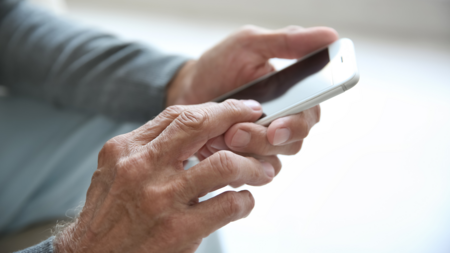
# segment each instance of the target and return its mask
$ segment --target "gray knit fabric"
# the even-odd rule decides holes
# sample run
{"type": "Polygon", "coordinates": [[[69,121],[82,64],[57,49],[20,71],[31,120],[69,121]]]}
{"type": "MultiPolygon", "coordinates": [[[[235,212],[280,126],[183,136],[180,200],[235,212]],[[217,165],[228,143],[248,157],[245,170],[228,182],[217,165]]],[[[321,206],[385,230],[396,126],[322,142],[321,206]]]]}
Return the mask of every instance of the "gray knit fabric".
{"type": "Polygon", "coordinates": [[[187,59],[183,57],[168,55],[144,45],[133,43],[124,42],[110,35],[93,30],[89,30],[70,22],[51,15],[44,11],[17,0],[0,0],[0,85],[8,86],[12,94],[24,95],[49,102],[58,107],[70,107],[93,113],[100,113],[119,119],[138,121],[147,121],[163,110],[165,97],[165,87],[179,68],[187,59]]]}
{"type": "Polygon", "coordinates": [[[54,252],[53,247],[53,241],[54,237],[51,237],[46,240],[34,246],[17,252],[24,253],[52,253],[54,252]]]}

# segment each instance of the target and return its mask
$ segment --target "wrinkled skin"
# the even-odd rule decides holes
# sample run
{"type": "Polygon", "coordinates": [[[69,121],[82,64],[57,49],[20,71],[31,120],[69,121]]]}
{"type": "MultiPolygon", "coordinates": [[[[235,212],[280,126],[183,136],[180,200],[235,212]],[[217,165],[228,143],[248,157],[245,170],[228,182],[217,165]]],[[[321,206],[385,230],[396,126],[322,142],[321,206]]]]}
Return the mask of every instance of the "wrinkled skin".
{"type": "Polygon", "coordinates": [[[200,203],[198,198],[210,192],[228,185],[235,187],[245,184],[259,186],[269,183],[280,171],[281,165],[276,155],[297,153],[309,131],[320,119],[320,110],[318,106],[297,114],[275,120],[268,128],[252,123],[262,115],[261,106],[255,101],[243,101],[229,100],[220,104],[213,103],[201,104],[274,70],[267,60],[274,57],[294,59],[299,58],[336,40],[337,36],[333,29],[325,28],[310,28],[290,27],[275,31],[271,31],[256,27],[247,26],[229,37],[207,52],[198,61],[191,61],[184,65],[169,86],[166,105],[179,105],[169,107],[154,119],[133,132],[116,137],[107,142],[99,154],[98,168],[94,174],[87,194],[86,203],[78,219],[59,234],[54,241],[55,252],[195,252],[202,239],[228,223],[246,217],[254,206],[254,199],[249,191],[229,191],[200,203]],[[185,172],[183,166],[187,159],[194,154],[202,161],[185,172]]]}
{"type": "Polygon", "coordinates": [[[260,106],[246,106],[247,101],[229,100],[221,104],[211,103],[194,106],[173,106],[168,108],[156,118],[133,132],[115,137],[106,143],[99,154],[98,168],[94,174],[87,195],[87,200],[78,220],[57,237],[54,244],[58,252],[194,252],[203,238],[228,223],[248,216],[254,205],[254,199],[248,191],[234,192],[226,192],[206,201],[199,203],[198,198],[216,189],[229,185],[236,187],[246,184],[253,185],[263,185],[269,183],[282,167],[275,156],[258,159],[240,156],[229,151],[220,151],[188,170],[183,170],[183,163],[210,139],[222,134],[234,124],[241,122],[253,122],[263,113],[260,106]]]}

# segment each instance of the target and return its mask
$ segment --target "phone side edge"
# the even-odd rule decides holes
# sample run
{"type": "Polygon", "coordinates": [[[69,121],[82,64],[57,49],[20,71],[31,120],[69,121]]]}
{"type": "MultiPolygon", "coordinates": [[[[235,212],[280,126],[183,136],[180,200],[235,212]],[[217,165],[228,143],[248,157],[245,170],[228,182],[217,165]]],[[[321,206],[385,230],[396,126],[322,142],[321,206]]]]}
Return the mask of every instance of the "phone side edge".
{"type": "Polygon", "coordinates": [[[256,124],[264,126],[268,125],[273,121],[278,118],[287,116],[295,114],[313,107],[327,100],[344,92],[345,91],[342,85],[339,85],[323,93],[321,93],[306,100],[301,103],[297,104],[277,113],[259,120],[256,123],[256,124]]]}
{"type": "Polygon", "coordinates": [[[358,83],[359,79],[359,74],[358,67],[356,61],[356,56],[354,43],[348,38],[344,38],[333,44],[329,46],[330,61],[330,65],[332,72],[333,85],[343,85],[344,90],[347,90],[353,87],[358,83]]]}
{"type": "Polygon", "coordinates": [[[354,76],[343,84],[339,86],[342,86],[344,90],[345,91],[346,91],[352,88],[359,82],[360,76],[358,69],[356,72],[354,76]]]}

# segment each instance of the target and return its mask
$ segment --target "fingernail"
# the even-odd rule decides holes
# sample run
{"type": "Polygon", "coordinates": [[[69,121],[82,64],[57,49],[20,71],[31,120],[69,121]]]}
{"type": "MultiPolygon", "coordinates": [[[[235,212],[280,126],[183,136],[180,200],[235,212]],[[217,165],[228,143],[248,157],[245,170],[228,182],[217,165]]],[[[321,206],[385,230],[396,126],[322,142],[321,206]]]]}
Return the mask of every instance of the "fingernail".
{"type": "Polygon", "coordinates": [[[236,147],[243,147],[247,145],[250,141],[251,137],[250,133],[247,132],[240,129],[239,128],[235,134],[232,139],[231,144],[231,146],[236,147]]]}
{"type": "Polygon", "coordinates": [[[287,128],[280,128],[275,131],[275,133],[273,142],[274,143],[272,144],[276,146],[284,143],[289,139],[291,133],[289,129],[287,128]]]}
{"type": "Polygon", "coordinates": [[[224,138],[219,137],[217,138],[216,138],[210,143],[210,147],[211,147],[217,150],[228,150],[228,148],[225,143],[223,139],[224,138]]]}
{"type": "Polygon", "coordinates": [[[256,111],[260,111],[262,110],[261,106],[257,101],[253,100],[242,100],[242,101],[245,105],[249,107],[253,110],[256,111]]]}
{"type": "Polygon", "coordinates": [[[275,171],[273,167],[270,163],[266,162],[262,162],[262,165],[265,173],[268,177],[273,178],[275,175],[275,171]]]}

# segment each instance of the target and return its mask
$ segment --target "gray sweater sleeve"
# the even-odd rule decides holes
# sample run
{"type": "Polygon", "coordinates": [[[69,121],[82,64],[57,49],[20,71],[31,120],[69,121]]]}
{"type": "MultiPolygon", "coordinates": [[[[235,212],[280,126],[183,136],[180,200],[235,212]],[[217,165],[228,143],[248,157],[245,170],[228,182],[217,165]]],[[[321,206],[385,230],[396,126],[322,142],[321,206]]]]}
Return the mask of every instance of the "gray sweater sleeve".
{"type": "Polygon", "coordinates": [[[20,251],[15,252],[17,253],[52,253],[54,252],[53,247],[53,243],[54,237],[51,237],[46,240],[36,245],[20,251]]]}
{"type": "Polygon", "coordinates": [[[39,9],[21,1],[15,0],[0,0],[0,85],[7,86],[12,94],[22,95],[46,101],[58,106],[75,108],[94,113],[102,113],[114,118],[138,121],[145,121],[152,118],[164,109],[166,86],[187,59],[179,56],[168,55],[150,47],[134,43],[127,43],[113,36],[85,28],[39,9]]]}

